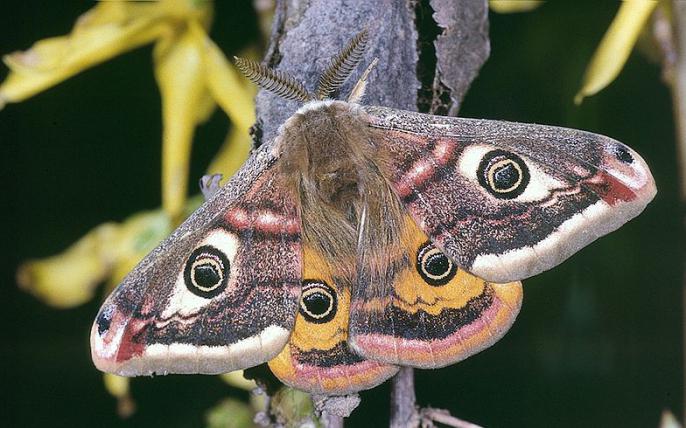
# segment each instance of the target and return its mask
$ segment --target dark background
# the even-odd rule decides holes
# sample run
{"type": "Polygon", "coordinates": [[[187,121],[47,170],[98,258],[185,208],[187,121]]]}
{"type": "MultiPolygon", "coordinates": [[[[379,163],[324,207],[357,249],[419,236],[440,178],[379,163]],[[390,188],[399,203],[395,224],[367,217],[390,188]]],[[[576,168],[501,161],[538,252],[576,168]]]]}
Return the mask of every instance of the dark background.
{"type": "MultiPolygon", "coordinates": [[[[656,426],[663,408],[681,415],[683,398],[681,266],[684,240],[678,198],[677,166],[670,94],[660,80],[660,68],[635,51],[616,83],[577,108],[572,102],[585,67],[617,8],[616,2],[552,2],[531,13],[491,16],[492,55],[464,101],[461,115],[569,126],[606,134],[623,141],[641,153],[651,167],[658,186],[658,195],[645,213],[616,232],[587,247],[563,265],[525,282],[524,306],[510,333],[493,347],[457,365],[442,370],[417,371],[417,393],[420,404],[449,409],[457,416],[487,426],[656,426]]],[[[0,114],[0,139],[4,225],[0,293],[1,340],[0,419],[2,426],[202,426],[204,412],[226,395],[247,396],[228,387],[216,377],[180,376],[135,380],[131,386],[139,411],[127,421],[117,418],[114,400],[102,388],[101,375],[91,364],[87,334],[100,299],[73,310],[54,310],[17,289],[14,274],[21,260],[56,254],[96,225],[160,205],[160,105],[151,65],[151,47],[145,47],[93,68],[25,102],[7,106],[0,114]]],[[[76,17],[93,4],[72,2],[8,2],[0,7],[0,54],[27,48],[37,39],[67,33],[76,17]]],[[[212,36],[228,55],[259,37],[251,7],[218,2],[212,36]]],[[[224,137],[229,121],[219,112],[196,135],[192,176],[197,179],[224,137]]],[[[349,421],[348,426],[384,426],[388,418],[388,384],[362,394],[363,402],[349,421]]]]}

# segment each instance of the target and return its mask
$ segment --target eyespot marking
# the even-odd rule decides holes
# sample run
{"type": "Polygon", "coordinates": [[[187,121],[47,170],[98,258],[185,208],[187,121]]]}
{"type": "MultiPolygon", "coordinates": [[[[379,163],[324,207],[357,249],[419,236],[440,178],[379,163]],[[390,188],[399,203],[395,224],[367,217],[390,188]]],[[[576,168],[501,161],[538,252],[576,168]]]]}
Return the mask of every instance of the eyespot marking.
{"type": "Polygon", "coordinates": [[[455,275],[457,271],[456,265],[442,252],[429,241],[422,245],[419,249],[417,255],[417,261],[416,268],[420,275],[429,285],[436,286],[441,286],[447,284],[455,275]]]}
{"type": "Polygon", "coordinates": [[[627,164],[631,164],[634,162],[634,158],[627,148],[620,144],[616,144],[613,150],[616,158],[622,162],[627,164]]]}
{"type": "Polygon", "coordinates": [[[492,150],[484,155],[477,169],[477,178],[482,187],[494,196],[501,199],[511,199],[515,198],[523,193],[529,183],[530,177],[529,169],[524,161],[516,154],[501,150],[492,150]]]}
{"type": "Polygon", "coordinates": [[[223,252],[212,246],[208,245],[204,245],[193,251],[186,264],[184,271],[184,282],[189,291],[196,295],[206,298],[211,298],[222,292],[226,287],[230,271],[230,264],[228,259],[223,252]]]}
{"type": "Polygon", "coordinates": [[[322,281],[314,280],[305,280],[303,284],[300,306],[300,312],[305,318],[309,322],[320,324],[331,321],[335,316],[337,309],[337,304],[336,293],[329,285],[322,281]]]}
{"type": "Polygon", "coordinates": [[[109,331],[111,325],[112,317],[112,311],[111,307],[107,306],[104,310],[101,311],[96,320],[97,330],[99,335],[102,336],[109,331]]]}

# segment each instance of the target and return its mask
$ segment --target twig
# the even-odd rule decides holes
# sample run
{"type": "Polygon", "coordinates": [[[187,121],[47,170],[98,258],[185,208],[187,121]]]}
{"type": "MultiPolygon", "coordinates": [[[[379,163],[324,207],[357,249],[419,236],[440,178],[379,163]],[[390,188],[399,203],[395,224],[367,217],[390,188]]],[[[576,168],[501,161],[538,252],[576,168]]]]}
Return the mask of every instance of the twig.
{"type": "Polygon", "coordinates": [[[422,428],[433,426],[433,422],[437,422],[450,427],[459,428],[483,428],[480,426],[453,416],[447,411],[442,409],[426,408],[421,410],[420,414],[422,422],[422,428]]]}
{"type": "Polygon", "coordinates": [[[328,413],[323,413],[320,419],[323,424],[326,428],[344,428],[344,418],[339,416],[327,414],[328,413]]]}
{"type": "MultiPolygon", "coordinates": [[[[417,110],[417,91],[420,83],[415,73],[418,63],[416,17],[417,7],[431,5],[439,32],[429,40],[435,47],[436,60],[432,68],[440,71],[439,81],[451,90],[448,111],[456,112],[462,97],[488,55],[488,0],[453,1],[449,0],[379,2],[363,0],[277,0],[275,21],[264,63],[281,71],[292,74],[307,85],[316,80],[321,69],[315,61],[328,58],[340,49],[341,45],[364,27],[369,29],[370,41],[363,63],[369,64],[375,56],[382,59],[371,76],[365,97],[365,103],[409,110],[417,110]]],[[[257,114],[258,124],[254,134],[266,144],[272,144],[280,126],[300,106],[296,102],[279,99],[269,92],[261,91],[257,97],[257,114]]],[[[405,367],[394,379],[391,403],[391,427],[419,427],[420,418],[415,402],[413,370],[405,367]]],[[[349,93],[361,70],[357,70],[341,89],[340,93],[349,93]]],[[[341,426],[343,420],[331,419],[328,426],[341,426]]],[[[327,408],[321,413],[331,415],[327,408]]]]}
{"type": "Polygon", "coordinates": [[[343,428],[344,424],[344,418],[348,417],[352,412],[360,403],[360,398],[358,394],[353,394],[342,396],[330,396],[313,394],[312,398],[317,414],[320,415],[320,420],[326,428],[343,428]]]}
{"type": "Polygon", "coordinates": [[[404,366],[392,380],[391,403],[391,411],[390,428],[402,428],[415,427],[419,426],[419,415],[416,405],[416,398],[414,386],[414,372],[412,368],[404,366]]]}

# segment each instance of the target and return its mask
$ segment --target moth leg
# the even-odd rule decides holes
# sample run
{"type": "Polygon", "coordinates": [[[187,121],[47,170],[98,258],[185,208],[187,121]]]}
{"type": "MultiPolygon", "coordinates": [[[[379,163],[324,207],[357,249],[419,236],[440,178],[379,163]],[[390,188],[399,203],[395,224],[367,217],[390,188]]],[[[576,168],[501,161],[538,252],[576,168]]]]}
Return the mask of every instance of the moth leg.
{"type": "Polygon", "coordinates": [[[199,186],[202,193],[206,201],[210,199],[214,196],[221,187],[220,182],[224,176],[221,174],[211,174],[202,176],[199,181],[199,186]]]}

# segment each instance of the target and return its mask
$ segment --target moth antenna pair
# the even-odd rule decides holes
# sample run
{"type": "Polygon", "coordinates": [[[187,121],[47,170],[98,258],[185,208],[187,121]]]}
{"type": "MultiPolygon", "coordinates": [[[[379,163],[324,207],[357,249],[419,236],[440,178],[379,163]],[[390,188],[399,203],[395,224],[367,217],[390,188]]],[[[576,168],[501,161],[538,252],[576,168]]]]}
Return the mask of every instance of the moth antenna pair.
{"type": "MultiPolygon", "coordinates": [[[[251,81],[260,87],[283,98],[305,102],[317,99],[321,100],[326,98],[341,86],[360,62],[366,49],[369,37],[366,29],[356,35],[338,55],[331,59],[328,67],[320,76],[315,95],[308,92],[304,85],[292,76],[286,73],[271,69],[251,60],[234,57],[237,68],[251,81]]],[[[353,94],[360,92],[356,84],[357,91],[353,90],[353,94]]],[[[361,98],[361,94],[354,99],[361,98]]]]}

